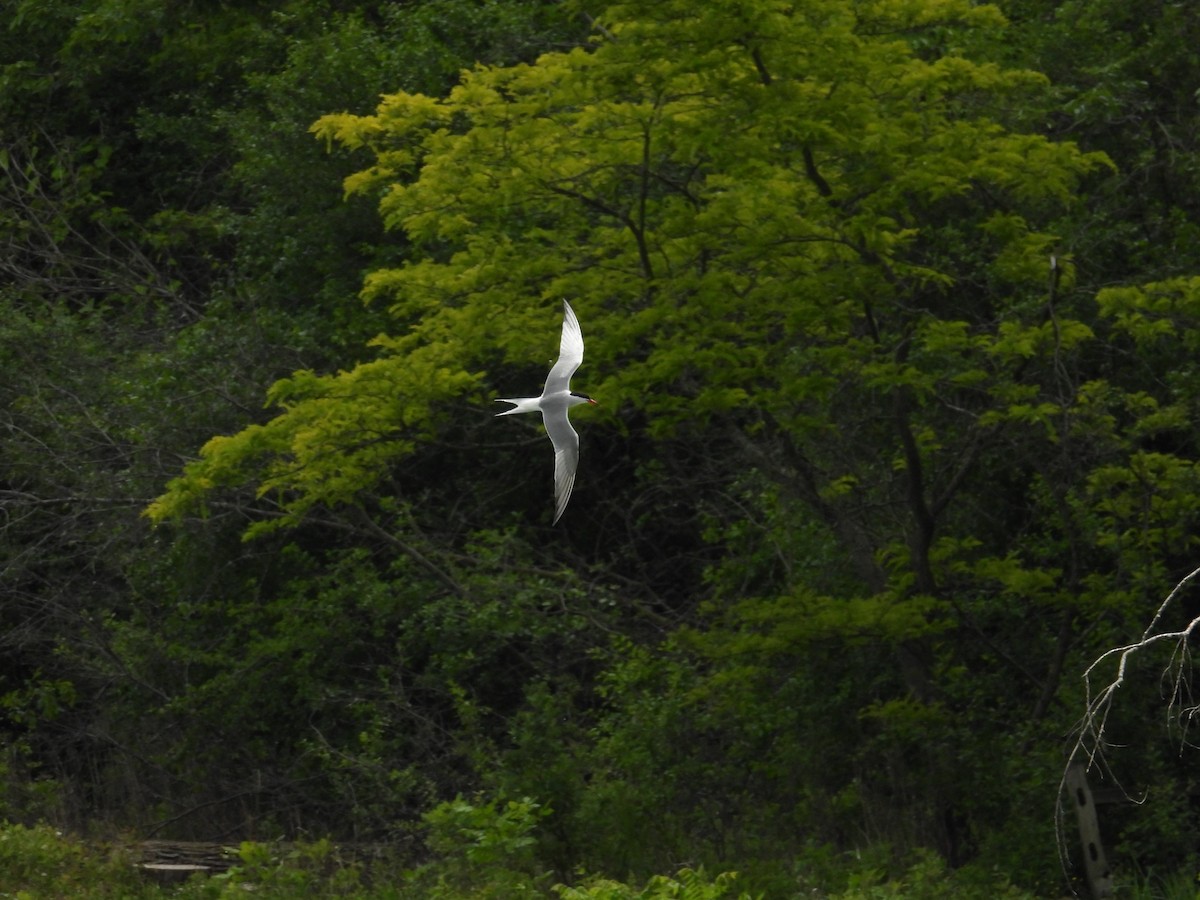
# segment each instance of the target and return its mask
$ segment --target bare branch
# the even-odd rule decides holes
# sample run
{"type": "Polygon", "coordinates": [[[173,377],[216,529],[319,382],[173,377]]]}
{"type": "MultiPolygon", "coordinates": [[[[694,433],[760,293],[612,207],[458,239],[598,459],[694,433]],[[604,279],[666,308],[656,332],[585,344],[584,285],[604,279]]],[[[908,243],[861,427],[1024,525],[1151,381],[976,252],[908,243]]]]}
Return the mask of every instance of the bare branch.
{"type": "MultiPolygon", "coordinates": [[[[1158,645],[1174,643],[1162,677],[1171,684],[1167,718],[1176,717],[1183,723],[1185,735],[1187,726],[1200,710],[1191,700],[1189,683],[1190,659],[1189,641],[1200,627],[1200,616],[1191,619],[1183,629],[1163,632],[1157,630],[1165,615],[1188,585],[1200,575],[1200,568],[1196,568],[1178,582],[1159,607],[1139,640],[1125,645],[1111,648],[1101,654],[1084,670],[1085,702],[1084,713],[1075,729],[1076,739],[1068,755],[1059,786],[1059,797],[1065,796],[1069,770],[1072,765],[1082,760],[1088,771],[1095,765],[1105,766],[1104,751],[1107,745],[1106,727],[1117,693],[1127,680],[1131,662],[1139,655],[1158,645]],[[1100,668],[1115,661],[1115,674],[1101,689],[1095,689],[1093,682],[1100,668]]],[[[1061,860],[1066,863],[1066,846],[1063,821],[1063,811],[1060,806],[1056,824],[1061,860]]]]}

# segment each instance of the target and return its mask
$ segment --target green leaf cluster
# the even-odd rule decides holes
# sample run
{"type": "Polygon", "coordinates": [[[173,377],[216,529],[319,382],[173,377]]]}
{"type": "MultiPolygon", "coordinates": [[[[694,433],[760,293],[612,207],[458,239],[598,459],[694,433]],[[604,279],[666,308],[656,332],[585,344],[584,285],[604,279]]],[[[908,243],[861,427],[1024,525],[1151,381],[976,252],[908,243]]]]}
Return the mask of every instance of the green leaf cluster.
{"type": "MultiPolygon", "coordinates": [[[[318,138],[375,153],[375,165],[346,180],[350,194],[380,193],[383,221],[421,249],[419,257],[369,274],[362,295],[386,306],[394,325],[377,342],[382,359],[321,379],[304,373],[272,390],[284,409],[271,432],[215,442],[150,512],[157,520],[187,512],[205,486],[253,476],[256,457],[282,455],[258,481],[264,490],[287,489],[283,509],[298,513],[313,503],[342,503],[371,477],[356,444],[393,432],[403,437],[379,446],[377,459],[403,459],[439,406],[476,396],[494,362],[524,365],[545,355],[552,333],[536,299],[570,295],[589,324],[588,374],[608,404],[643,408],[655,433],[728,413],[791,422],[825,404],[848,375],[865,387],[906,384],[934,389],[928,375],[894,354],[926,318],[905,312],[914,300],[936,311],[953,307],[955,272],[930,262],[925,234],[933,216],[953,205],[976,242],[997,241],[993,254],[1011,282],[1024,258],[1042,279],[1046,241],[1019,218],[994,228],[996,196],[1042,208],[1067,201],[1071,186],[1102,159],[1033,135],[1008,133],[965,97],[1010,96],[1037,82],[1030,74],[957,58],[921,59],[903,39],[874,37],[879,29],[995,25],[995,11],[952,2],[918,9],[881,4],[849,13],[836,2],[787,15],[766,15],[749,3],[738,14],[628,5],[610,9],[609,38],[588,49],[545,54],[532,65],[472,69],[444,100],[416,94],[389,94],[374,115],[329,114],[313,126],[318,138]],[[371,384],[377,376],[396,400],[382,409],[371,384]],[[351,408],[339,416],[320,411],[331,397],[351,408]]],[[[980,313],[960,320],[982,351],[1006,359],[1029,356],[1050,334],[985,314],[985,307],[1013,301],[1003,295],[970,300],[980,313]]],[[[1067,323],[1055,336],[1065,350],[1086,333],[1086,326],[1067,323]]]]}

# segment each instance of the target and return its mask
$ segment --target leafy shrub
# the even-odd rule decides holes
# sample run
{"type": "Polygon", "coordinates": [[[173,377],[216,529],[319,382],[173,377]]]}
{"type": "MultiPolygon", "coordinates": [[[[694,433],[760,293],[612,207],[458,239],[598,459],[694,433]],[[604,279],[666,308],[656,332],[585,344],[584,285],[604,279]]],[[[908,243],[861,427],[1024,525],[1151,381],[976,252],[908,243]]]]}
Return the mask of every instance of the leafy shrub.
{"type": "Polygon", "coordinates": [[[5,824],[0,827],[0,896],[15,896],[23,898],[53,897],[132,898],[152,896],[152,888],[141,882],[133,866],[119,857],[107,858],[87,850],[84,846],[46,825],[30,827],[13,824],[5,824]]]}
{"type": "MultiPolygon", "coordinates": [[[[653,877],[641,888],[603,878],[589,879],[581,887],[571,887],[560,884],[553,888],[562,900],[667,900],[674,897],[683,900],[723,900],[734,897],[732,893],[737,874],[732,872],[721,873],[711,881],[702,869],[695,870],[684,868],[674,877],[659,875],[653,877]]],[[[750,900],[750,895],[744,892],[736,895],[737,900],[750,900]]]]}
{"type": "Polygon", "coordinates": [[[460,797],[437,806],[423,817],[428,828],[427,843],[437,858],[413,871],[406,887],[412,890],[405,895],[424,898],[490,898],[502,900],[543,896],[548,873],[540,872],[535,855],[536,840],[533,833],[539,822],[550,810],[529,799],[473,803],[460,797]]]}
{"type": "Polygon", "coordinates": [[[920,854],[900,877],[890,877],[880,868],[865,868],[851,876],[846,891],[831,895],[829,900],[1001,900],[1032,900],[1033,895],[1014,887],[1002,873],[979,873],[968,870],[950,872],[939,855],[927,852],[920,854]]]}

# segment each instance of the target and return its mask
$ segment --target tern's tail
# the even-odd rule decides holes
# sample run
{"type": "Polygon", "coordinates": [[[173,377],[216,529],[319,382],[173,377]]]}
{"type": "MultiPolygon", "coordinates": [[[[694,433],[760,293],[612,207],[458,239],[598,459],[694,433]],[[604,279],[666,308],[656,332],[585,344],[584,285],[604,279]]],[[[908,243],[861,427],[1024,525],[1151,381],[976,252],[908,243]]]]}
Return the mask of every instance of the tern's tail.
{"type": "Polygon", "coordinates": [[[540,411],[539,402],[541,398],[497,398],[495,402],[500,402],[514,404],[513,408],[502,411],[496,414],[498,416],[521,413],[537,412],[540,411]]]}

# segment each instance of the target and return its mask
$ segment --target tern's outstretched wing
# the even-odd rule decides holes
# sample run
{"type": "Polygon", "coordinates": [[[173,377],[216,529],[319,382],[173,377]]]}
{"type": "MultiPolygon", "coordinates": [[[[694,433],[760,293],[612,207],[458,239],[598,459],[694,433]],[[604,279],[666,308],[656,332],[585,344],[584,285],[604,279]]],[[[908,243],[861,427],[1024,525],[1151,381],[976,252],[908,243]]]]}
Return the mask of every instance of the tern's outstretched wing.
{"type": "Polygon", "coordinates": [[[573,487],[579,456],[579,437],[569,422],[565,408],[555,414],[543,413],[543,421],[555,450],[554,480],[555,484],[555,516],[552,524],[556,523],[563,513],[569,500],[573,487]]]}
{"type": "Polygon", "coordinates": [[[544,394],[550,394],[560,391],[569,392],[570,379],[582,362],[584,350],[584,342],[578,319],[568,302],[564,299],[564,318],[561,335],[559,356],[546,379],[544,394]]]}

